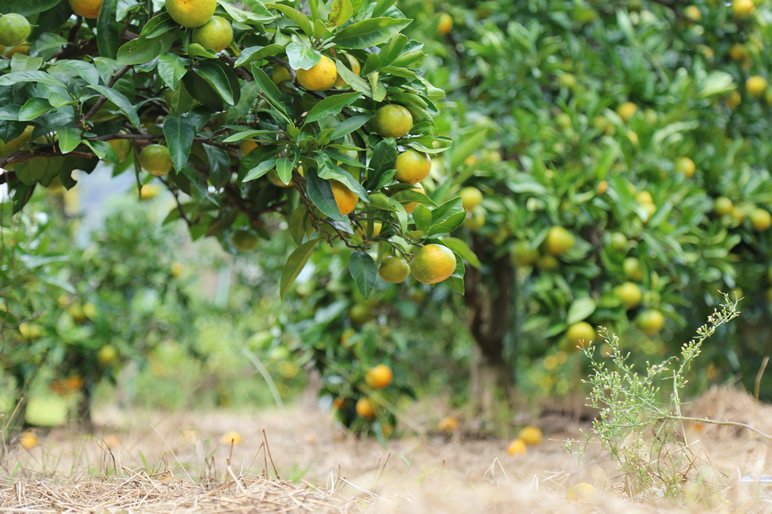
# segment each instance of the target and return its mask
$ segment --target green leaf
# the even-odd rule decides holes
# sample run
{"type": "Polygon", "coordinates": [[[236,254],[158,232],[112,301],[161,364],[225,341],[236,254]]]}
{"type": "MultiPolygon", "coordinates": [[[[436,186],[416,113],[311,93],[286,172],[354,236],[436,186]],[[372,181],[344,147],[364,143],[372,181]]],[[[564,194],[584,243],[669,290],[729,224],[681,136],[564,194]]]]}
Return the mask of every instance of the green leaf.
{"type": "Polygon", "coordinates": [[[315,246],[320,239],[313,239],[301,245],[290,254],[282,270],[282,274],[280,282],[280,296],[283,299],[291,286],[294,282],[306,264],[312,253],[315,246]]]}
{"type": "Polygon", "coordinates": [[[319,63],[322,54],[317,50],[307,45],[294,42],[287,45],[286,52],[290,66],[295,70],[307,70],[319,63]]]}
{"type": "Polygon", "coordinates": [[[88,85],[87,88],[95,90],[112,102],[124,113],[129,121],[137,128],[139,128],[140,122],[137,112],[130,101],[121,93],[114,89],[103,86],[95,85],[88,85]]]}
{"type": "Polygon", "coordinates": [[[157,39],[152,39],[138,38],[129,41],[121,46],[118,50],[117,55],[117,62],[121,65],[134,65],[146,63],[151,61],[157,57],[162,53],[162,48],[161,41],[157,39]]]}
{"type": "Polygon", "coordinates": [[[276,164],[276,167],[279,178],[283,184],[288,185],[292,178],[293,165],[293,161],[285,157],[278,160],[276,164]]]}
{"type": "Polygon", "coordinates": [[[349,265],[349,270],[359,291],[366,300],[374,288],[377,274],[377,268],[375,263],[371,256],[364,252],[358,251],[351,254],[349,265]]]}
{"type": "Polygon", "coordinates": [[[48,73],[40,71],[22,71],[9,73],[0,77],[0,86],[12,86],[16,84],[33,82],[66,88],[65,84],[48,73]]]}
{"type": "Polygon", "coordinates": [[[596,308],[596,303],[592,298],[584,297],[585,298],[580,298],[574,301],[568,310],[566,322],[569,325],[582,321],[586,319],[593,314],[596,308]]]}
{"type": "Polygon", "coordinates": [[[187,163],[193,141],[195,137],[196,127],[189,119],[179,115],[171,115],[166,117],[163,126],[163,132],[174,166],[175,171],[180,171],[187,163]]]}
{"type": "Polygon", "coordinates": [[[267,4],[267,8],[272,8],[280,11],[297,24],[300,29],[307,35],[305,36],[313,37],[313,28],[311,22],[307,16],[293,8],[282,4],[275,3],[267,4]]]}
{"type": "Polygon", "coordinates": [[[281,100],[281,93],[276,85],[263,70],[253,63],[251,67],[252,74],[260,89],[267,99],[280,113],[291,126],[292,124],[287,113],[286,108],[281,100]]]}
{"type": "Polygon", "coordinates": [[[19,121],[29,121],[37,118],[49,111],[53,108],[47,99],[40,98],[31,98],[26,101],[24,105],[20,108],[18,116],[19,121]]]}
{"type": "Polygon", "coordinates": [[[371,207],[377,208],[381,210],[385,210],[390,212],[394,212],[396,210],[387,196],[379,192],[369,194],[370,202],[371,207]]]}
{"type": "Polygon", "coordinates": [[[60,0],[4,0],[0,6],[0,13],[6,14],[9,13],[17,13],[25,16],[29,16],[49,10],[56,6],[60,0]]]}
{"type": "Polygon", "coordinates": [[[305,123],[312,123],[322,119],[329,115],[338,115],[344,107],[352,104],[361,97],[361,93],[355,92],[353,93],[345,93],[328,97],[323,99],[311,108],[306,118],[305,123]]]}
{"type": "Polygon", "coordinates": [[[209,144],[204,144],[203,147],[207,157],[207,161],[210,169],[209,178],[210,183],[216,187],[223,187],[228,183],[231,177],[231,161],[230,156],[226,150],[209,144]]]}
{"type": "Polygon", "coordinates": [[[359,129],[367,123],[372,117],[371,115],[362,115],[360,116],[355,116],[345,119],[336,126],[330,138],[333,141],[341,138],[359,129]]]}
{"type": "Polygon", "coordinates": [[[205,61],[199,63],[194,70],[196,74],[206,81],[217,93],[223,101],[229,105],[235,105],[238,99],[231,87],[231,82],[222,67],[218,63],[220,61],[205,61]]]}
{"type": "Polygon", "coordinates": [[[362,93],[369,97],[372,97],[371,86],[366,80],[354,73],[339,60],[334,58],[338,75],[353,89],[362,93]]]}
{"type": "Polygon", "coordinates": [[[478,269],[480,268],[481,264],[477,256],[469,247],[466,242],[460,239],[452,237],[443,237],[442,243],[468,262],[469,264],[478,269]]]}
{"type": "Polygon", "coordinates": [[[120,46],[120,26],[116,22],[115,14],[116,15],[118,0],[103,0],[97,20],[97,45],[100,56],[107,57],[115,59],[120,46]]]}
{"type": "Polygon", "coordinates": [[[385,18],[372,18],[355,23],[338,32],[334,39],[335,43],[343,48],[362,49],[380,44],[390,39],[410,24],[412,20],[408,19],[385,18]]]}
{"type": "Polygon", "coordinates": [[[365,186],[369,189],[375,189],[375,186],[379,181],[380,176],[386,172],[394,169],[396,165],[396,161],[398,153],[395,140],[393,139],[387,139],[380,141],[375,147],[369,165],[372,171],[370,172],[365,186]]]}
{"type": "Polygon", "coordinates": [[[276,18],[267,10],[265,5],[259,0],[241,0],[238,2],[218,2],[219,5],[224,8],[234,21],[244,23],[252,22],[262,24],[273,21],[276,18]],[[242,6],[246,8],[242,9],[236,6],[242,6]]]}
{"type": "Polygon", "coordinates": [[[67,154],[74,150],[81,142],[81,131],[73,128],[57,128],[57,134],[59,139],[58,143],[62,154],[67,154]]]}
{"type": "Polygon", "coordinates": [[[190,61],[179,56],[173,53],[167,53],[160,56],[158,60],[157,70],[160,77],[164,83],[169,89],[174,90],[187,72],[186,66],[190,61]]]}
{"type": "Polygon", "coordinates": [[[465,273],[465,267],[462,259],[457,257],[456,262],[456,269],[452,275],[447,279],[443,283],[447,285],[451,290],[461,295],[464,295],[465,289],[464,282],[463,278],[465,273]]]}
{"type": "Polygon", "coordinates": [[[428,231],[431,225],[432,217],[432,212],[428,208],[421,204],[418,204],[415,208],[413,212],[413,217],[416,224],[416,229],[424,233],[428,231]]]}
{"type": "Polygon", "coordinates": [[[353,7],[350,0],[333,0],[329,17],[329,21],[338,27],[344,25],[353,16],[353,7]]]}
{"type": "Polygon", "coordinates": [[[325,154],[318,154],[317,162],[319,166],[318,177],[325,180],[336,180],[342,183],[358,196],[359,198],[368,203],[370,201],[366,191],[358,181],[348,172],[336,164],[325,154]]]}
{"type": "Polygon", "coordinates": [[[255,61],[263,59],[266,57],[273,56],[284,52],[285,48],[284,46],[277,44],[272,44],[265,46],[256,46],[247,48],[242,51],[235,63],[233,67],[239,67],[248,65],[255,61]]]}
{"type": "Polygon", "coordinates": [[[267,173],[275,167],[278,159],[268,159],[261,162],[255,167],[250,170],[241,182],[245,182],[255,180],[261,177],[267,173]]]}
{"type": "Polygon", "coordinates": [[[301,204],[292,213],[289,220],[289,228],[290,234],[296,244],[300,245],[305,237],[306,231],[306,226],[307,212],[305,206],[301,204]]]}
{"type": "Polygon", "coordinates": [[[712,71],[707,77],[701,87],[698,94],[699,98],[708,98],[712,96],[722,95],[735,90],[736,88],[732,75],[723,71],[712,71]]]}
{"type": "Polygon", "coordinates": [[[330,218],[337,221],[346,221],[345,216],[341,214],[336,202],[329,182],[318,177],[316,169],[311,168],[306,171],[306,187],[308,196],[312,203],[324,214],[330,218]]]}
{"type": "Polygon", "coordinates": [[[179,29],[179,25],[171,19],[171,17],[167,12],[163,12],[151,18],[142,28],[140,35],[141,38],[150,39],[157,38],[173,30],[179,29]]]}
{"type": "Polygon", "coordinates": [[[449,171],[454,172],[460,168],[464,161],[478,149],[482,146],[487,134],[487,129],[483,128],[474,133],[468,133],[463,136],[458,138],[458,143],[451,149],[450,154],[449,171]]]}
{"type": "Polygon", "coordinates": [[[400,54],[408,42],[408,38],[403,34],[397,34],[381,51],[378,55],[381,67],[391,65],[400,54]]]}
{"type": "Polygon", "coordinates": [[[432,225],[428,235],[448,232],[453,229],[447,230],[443,230],[449,223],[452,218],[457,215],[462,215],[462,221],[467,212],[463,209],[462,200],[460,197],[456,197],[440,206],[432,211],[432,225]]]}

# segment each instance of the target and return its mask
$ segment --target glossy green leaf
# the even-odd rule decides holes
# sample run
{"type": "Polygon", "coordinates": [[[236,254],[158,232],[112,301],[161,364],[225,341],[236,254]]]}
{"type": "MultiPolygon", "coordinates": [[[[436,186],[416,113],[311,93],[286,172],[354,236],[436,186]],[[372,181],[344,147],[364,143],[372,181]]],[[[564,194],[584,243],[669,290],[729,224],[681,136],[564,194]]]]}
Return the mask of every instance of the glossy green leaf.
{"type": "Polygon", "coordinates": [[[288,258],[283,268],[280,283],[280,295],[283,300],[289,289],[305,266],[312,253],[315,246],[320,239],[313,239],[301,245],[292,252],[288,258]]]}
{"type": "Polygon", "coordinates": [[[351,254],[349,265],[349,270],[356,286],[366,300],[374,289],[377,273],[377,268],[375,263],[371,256],[364,252],[358,251],[351,254]]]}

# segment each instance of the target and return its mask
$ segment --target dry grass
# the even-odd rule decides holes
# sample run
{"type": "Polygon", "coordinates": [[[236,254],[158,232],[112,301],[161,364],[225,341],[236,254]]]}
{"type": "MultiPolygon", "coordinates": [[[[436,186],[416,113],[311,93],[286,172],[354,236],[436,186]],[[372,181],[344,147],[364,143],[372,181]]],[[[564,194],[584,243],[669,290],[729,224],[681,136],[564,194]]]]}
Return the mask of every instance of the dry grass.
{"type": "MultiPolygon", "coordinates": [[[[265,512],[484,512],[579,512],[751,511],[771,511],[768,491],[747,498],[738,481],[741,475],[770,473],[770,442],[750,431],[734,427],[690,423],[684,435],[700,461],[700,475],[680,503],[637,503],[624,496],[624,484],[611,461],[591,451],[582,462],[564,452],[563,445],[567,437],[578,438],[580,425],[566,418],[544,418],[536,422],[545,430],[545,443],[516,458],[506,454],[507,440],[468,440],[457,435],[449,438],[429,435],[402,437],[383,446],[372,440],[359,440],[334,425],[328,414],[297,406],[285,410],[250,414],[228,412],[190,413],[170,415],[102,410],[97,425],[103,427],[97,437],[80,435],[59,429],[40,435],[40,445],[28,451],[16,446],[0,467],[0,511],[40,512],[123,511],[133,512],[236,511],[265,512]],[[567,489],[578,482],[591,482],[601,493],[592,504],[568,504],[565,498],[567,489]],[[244,440],[233,447],[220,441],[224,433],[237,430],[244,440]]],[[[715,388],[696,401],[689,415],[746,422],[763,431],[772,431],[772,407],[759,404],[743,392],[715,388]]],[[[422,405],[411,418],[412,423],[431,429],[437,419],[422,405]]]]}

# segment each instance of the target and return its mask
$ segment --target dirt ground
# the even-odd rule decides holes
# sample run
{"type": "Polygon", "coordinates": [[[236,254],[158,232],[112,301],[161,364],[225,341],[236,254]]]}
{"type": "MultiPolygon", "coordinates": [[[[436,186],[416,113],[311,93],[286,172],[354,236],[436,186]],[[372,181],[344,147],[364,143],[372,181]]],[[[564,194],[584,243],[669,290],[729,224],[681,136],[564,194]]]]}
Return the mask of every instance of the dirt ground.
{"type": "MultiPolygon", "coordinates": [[[[744,476],[770,474],[770,441],[744,428],[693,423],[686,427],[686,437],[699,462],[689,475],[685,496],[676,503],[654,499],[639,503],[628,498],[624,481],[612,461],[593,444],[582,460],[564,450],[566,438],[578,439],[590,427],[565,416],[551,415],[529,420],[543,429],[546,438],[540,446],[529,447],[525,455],[509,456],[506,451],[509,440],[468,438],[459,433],[447,438],[432,431],[442,411],[418,404],[407,423],[425,433],[393,439],[384,446],[373,440],[360,440],[334,424],[330,413],[298,405],[284,409],[255,413],[220,412],[165,414],[104,409],[97,413],[98,435],[88,436],[61,429],[38,433],[39,445],[29,450],[14,446],[0,468],[0,511],[51,512],[234,512],[510,512],[656,512],[677,511],[772,512],[772,490],[739,481],[744,476]],[[567,503],[567,489],[580,482],[589,482],[600,492],[590,502],[567,503]],[[236,431],[243,440],[232,447],[222,441],[226,433],[236,431]],[[264,452],[266,438],[270,452],[264,452]]],[[[758,404],[744,392],[715,388],[693,403],[690,415],[747,423],[766,433],[772,432],[772,407],[758,404]]]]}

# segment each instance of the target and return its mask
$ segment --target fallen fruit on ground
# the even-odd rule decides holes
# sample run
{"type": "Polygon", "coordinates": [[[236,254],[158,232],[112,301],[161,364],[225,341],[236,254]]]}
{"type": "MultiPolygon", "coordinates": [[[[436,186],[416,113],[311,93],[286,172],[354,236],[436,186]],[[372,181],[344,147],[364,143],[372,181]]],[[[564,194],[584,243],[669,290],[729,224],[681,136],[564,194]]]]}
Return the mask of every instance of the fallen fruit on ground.
{"type": "Polygon", "coordinates": [[[527,451],[527,447],[525,442],[521,439],[516,439],[511,442],[507,449],[507,453],[512,456],[525,454],[527,451]]]}
{"type": "Polygon", "coordinates": [[[227,445],[234,444],[239,444],[243,441],[242,437],[240,433],[235,431],[229,431],[224,434],[221,439],[223,443],[227,445]]]}
{"type": "Polygon", "coordinates": [[[437,426],[437,430],[441,432],[447,433],[451,433],[456,431],[459,427],[459,420],[454,416],[446,416],[439,421],[437,426]]]}
{"type": "Polygon", "coordinates": [[[591,501],[598,497],[598,492],[595,487],[588,483],[578,483],[568,490],[566,497],[569,501],[576,502],[591,501]]]}
{"type": "Polygon", "coordinates": [[[522,428],[517,437],[528,445],[533,446],[541,444],[543,437],[542,430],[538,427],[529,425],[522,428]]]}

